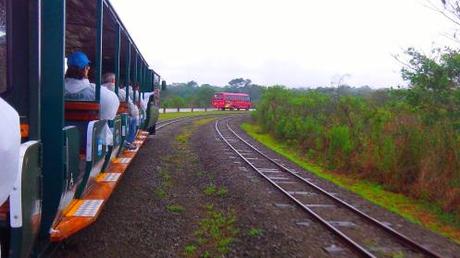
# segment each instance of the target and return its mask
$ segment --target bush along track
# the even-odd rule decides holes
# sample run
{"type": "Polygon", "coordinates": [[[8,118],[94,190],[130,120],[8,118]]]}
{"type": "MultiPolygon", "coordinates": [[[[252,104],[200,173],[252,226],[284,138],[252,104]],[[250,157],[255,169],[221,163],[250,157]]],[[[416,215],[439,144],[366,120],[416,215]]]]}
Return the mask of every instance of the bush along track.
{"type": "Polygon", "coordinates": [[[424,200],[419,200],[400,194],[390,191],[380,184],[371,182],[350,173],[341,173],[336,170],[329,170],[312,161],[307,154],[297,147],[278,139],[274,137],[255,123],[244,123],[241,127],[247,134],[267,147],[277,153],[283,156],[306,170],[311,172],[320,177],[336,184],[357,194],[362,197],[403,217],[414,223],[422,225],[426,228],[445,236],[460,244],[460,218],[454,214],[443,211],[440,205],[430,203],[424,200]]]}
{"type": "Polygon", "coordinates": [[[190,257],[218,257],[226,255],[229,251],[239,231],[235,224],[237,217],[231,207],[223,207],[221,204],[228,194],[228,190],[224,186],[215,184],[212,173],[202,170],[197,155],[192,150],[189,142],[191,137],[198,128],[207,124],[216,118],[203,118],[183,127],[180,134],[176,136],[173,146],[175,150],[174,154],[162,158],[162,167],[159,172],[161,181],[154,191],[155,196],[164,203],[165,211],[175,216],[183,218],[184,228],[182,233],[184,242],[178,244],[177,256],[190,257]]]}

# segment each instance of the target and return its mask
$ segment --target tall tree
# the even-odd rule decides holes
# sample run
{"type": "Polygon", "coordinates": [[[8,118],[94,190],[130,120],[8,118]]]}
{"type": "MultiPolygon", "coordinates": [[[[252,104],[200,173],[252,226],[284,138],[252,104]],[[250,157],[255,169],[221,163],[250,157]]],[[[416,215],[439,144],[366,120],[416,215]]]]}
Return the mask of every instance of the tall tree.
{"type": "Polygon", "coordinates": [[[460,0],[425,0],[426,2],[426,6],[431,9],[441,14],[446,18],[452,22],[458,27],[453,34],[453,39],[457,41],[460,41],[457,34],[460,30],[460,0]]]}
{"type": "Polygon", "coordinates": [[[238,88],[244,87],[249,85],[253,82],[249,79],[237,78],[230,80],[228,84],[233,87],[238,88]]]}

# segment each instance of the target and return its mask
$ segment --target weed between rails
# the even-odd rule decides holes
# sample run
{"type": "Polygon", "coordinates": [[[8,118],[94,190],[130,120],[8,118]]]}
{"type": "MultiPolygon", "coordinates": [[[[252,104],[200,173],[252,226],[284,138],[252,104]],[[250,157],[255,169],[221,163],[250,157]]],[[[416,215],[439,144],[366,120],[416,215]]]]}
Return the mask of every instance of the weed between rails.
{"type": "Polygon", "coordinates": [[[250,228],[248,231],[248,235],[252,237],[257,237],[262,235],[263,234],[263,230],[258,228],[250,228]]]}
{"type": "Polygon", "coordinates": [[[175,204],[169,204],[171,205],[167,205],[166,208],[169,212],[176,213],[181,213],[186,210],[185,209],[183,206],[175,204]]]}
{"type": "Polygon", "coordinates": [[[206,217],[199,222],[199,228],[194,233],[197,240],[192,244],[187,245],[184,249],[184,253],[186,256],[197,257],[219,257],[227,254],[230,250],[230,245],[234,242],[235,238],[239,231],[235,226],[236,218],[235,211],[223,212],[216,209],[213,204],[207,204],[205,208],[207,209],[206,217]]]}
{"type": "Polygon", "coordinates": [[[154,190],[155,195],[160,199],[163,199],[167,197],[169,188],[172,186],[172,179],[170,175],[164,168],[160,168],[159,171],[160,179],[160,183],[158,187],[154,190]]]}
{"type": "Polygon", "coordinates": [[[210,184],[210,185],[206,187],[203,191],[204,194],[208,196],[213,196],[224,197],[228,192],[228,190],[224,187],[217,188],[214,184],[210,184]]]}

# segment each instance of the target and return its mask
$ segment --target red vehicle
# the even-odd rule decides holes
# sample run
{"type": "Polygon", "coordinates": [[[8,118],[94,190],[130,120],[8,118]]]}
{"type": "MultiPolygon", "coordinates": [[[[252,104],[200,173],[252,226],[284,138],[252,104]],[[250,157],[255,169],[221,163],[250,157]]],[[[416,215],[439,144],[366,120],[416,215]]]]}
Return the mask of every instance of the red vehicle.
{"type": "Polygon", "coordinates": [[[248,110],[251,106],[250,98],[248,94],[242,93],[236,93],[220,92],[215,94],[212,98],[211,102],[213,107],[223,110],[228,109],[232,110],[235,109],[239,110],[242,109],[248,110]]]}

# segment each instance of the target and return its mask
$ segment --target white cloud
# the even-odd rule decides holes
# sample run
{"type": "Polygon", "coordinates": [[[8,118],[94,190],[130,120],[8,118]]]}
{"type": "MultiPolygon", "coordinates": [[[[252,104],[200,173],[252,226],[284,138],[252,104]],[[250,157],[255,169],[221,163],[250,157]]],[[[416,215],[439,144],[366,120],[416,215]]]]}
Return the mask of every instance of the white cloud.
{"type": "Polygon", "coordinates": [[[270,85],[283,84],[294,87],[298,86],[329,85],[333,75],[348,73],[352,76],[345,81],[357,86],[367,84],[378,87],[389,86],[401,83],[399,71],[401,66],[392,56],[411,46],[424,50],[431,49],[433,42],[440,46],[453,43],[443,36],[453,25],[439,15],[423,6],[423,0],[338,0],[322,1],[300,0],[234,0],[230,1],[216,0],[162,0],[111,0],[114,6],[150,65],[170,82],[195,80],[201,83],[223,85],[236,76],[249,78],[258,83],[270,85]]]}

